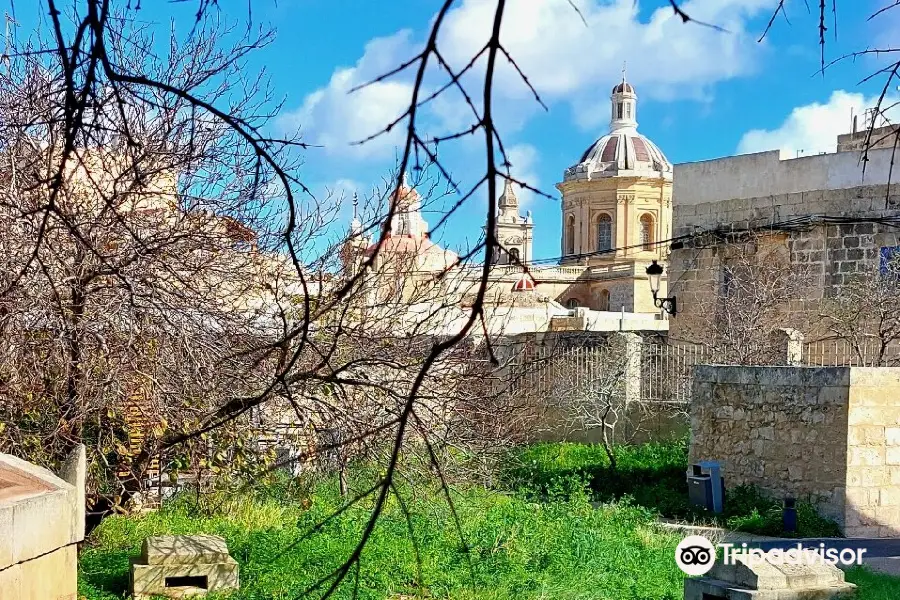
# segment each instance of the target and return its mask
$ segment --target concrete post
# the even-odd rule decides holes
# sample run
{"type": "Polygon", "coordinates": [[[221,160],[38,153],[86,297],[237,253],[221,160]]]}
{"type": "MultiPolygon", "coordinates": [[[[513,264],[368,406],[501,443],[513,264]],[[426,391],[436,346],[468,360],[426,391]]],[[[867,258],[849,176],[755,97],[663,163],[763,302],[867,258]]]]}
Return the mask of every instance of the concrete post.
{"type": "Polygon", "coordinates": [[[628,332],[618,332],[613,335],[619,336],[623,343],[623,349],[626,360],[624,372],[624,398],[626,407],[641,400],[641,396],[642,340],[640,336],[634,333],[628,332]]]}
{"type": "Polygon", "coordinates": [[[790,328],[780,328],[774,332],[776,347],[778,350],[778,355],[784,359],[784,364],[790,366],[798,366],[802,365],[803,357],[803,346],[804,336],[800,331],[790,328]]]}

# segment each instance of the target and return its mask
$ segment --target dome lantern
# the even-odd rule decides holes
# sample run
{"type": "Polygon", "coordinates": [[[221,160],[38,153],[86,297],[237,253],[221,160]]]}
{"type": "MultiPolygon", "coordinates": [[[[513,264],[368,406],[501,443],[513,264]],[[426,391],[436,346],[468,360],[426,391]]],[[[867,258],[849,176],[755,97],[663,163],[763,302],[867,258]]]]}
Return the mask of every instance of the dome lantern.
{"type": "Polygon", "coordinates": [[[622,82],[613,87],[611,94],[611,108],[610,131],[614,132],[625,129],[637,129],[636,109],[637,96],[633,86],[626,81],[625,67],[623,63],[622,76],[622,82]]]}
{"type": "Polygon", "coordinates": [[[579,162],[564,171],[564,181],[579,181],[618,176],[658,178],[671,180],[673,169],[672,165],[659,148],[650,139],[637,132],[636,108],[637,95],[634,87],[626,81],[623,68],[623,81],[612,88],[611,96],[611,109],[610,132],[597,140],[584,152],[579,162]]]}

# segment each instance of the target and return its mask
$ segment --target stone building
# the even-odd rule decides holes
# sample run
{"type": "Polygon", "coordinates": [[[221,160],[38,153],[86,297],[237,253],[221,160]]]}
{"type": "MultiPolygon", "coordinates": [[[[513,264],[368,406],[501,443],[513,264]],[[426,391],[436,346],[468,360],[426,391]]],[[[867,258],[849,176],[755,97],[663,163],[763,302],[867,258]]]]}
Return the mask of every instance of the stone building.
{"type": "Polygon", "coordinates": [[[767,266],[781,265],[787,270],[802,274],[802,287],[783,308],[785,324],[795,320],[808,335],[818,336],[816,315],[823,299],[832,298],[861,275],[873,274],[884,268],[885,260],[900,250],[900,232],[895,224],[900,217],[900,190],[889,185],[893,148],[870,149],[863,169],[862,152],[855,150],[788,159],[773,151],[677,165],[674,169],[673,237],[682,239],[673,244],[669,259],[669,290],[678,302],[679,313],[670,320],[670,335],[675,339],[698,341],[697,332],[710,322],[710,309],[729,294],[735,264],[749,258],[767,266]]]}
{"type": "MultiPolygon", "coordinates": [[[[488,292],[489,312],[500,320],[488,324],[487,330],[544,331],[560,327],[600,331],[623,330],[666,330],[666,322],[654,303],[645,269],[654,260],[663,261],[671,231],[672,164],[652,141],[637,132],[637,93],[624,78],[612,88],[610,129],[587,149],[575,165],[567,169],[558,187],[562,195],[562,257],[558,265],[537,265],[533,263],[534,221],[529,211],[522,216],[514,184],[507,181],[498,202],[496,235],[501,247],[492,258],[488,292]]],[[[364,235],[362,224],[355,214],[343,256],[346,271],[353,271],[378,249],[372,267],[369,305],[446,303],[447,322],[459,322],[467,310],[483,276],[482,265],[460,263],[457,254],[433,242],[421,212],[423,200],[404,178],[389,231],[380,244],[364,235]],[[457,308],[463,311],[457,315],[449,315],[457,308]]],[[[666,293],[664,277],[660,292],[666,293]]]]}
{"type": "Polygon", "coordinates": [[[533,231],[534,225],[530,210],[524,217],[520,215],[518,200],[512,183],[507,180],[504,186],[504,190],[498,201],[499,213],[497,217],[496,232],[501,248],[494,260],[495,264],[504,265],[522,263],[532,263],[533,231]]]}
{"type": "Polygon", "coordinates": [[[665,246],[657,242],[670,238],[673,166],[656,145],[637,131],[637,95],[635,89],[623,76],[623,81],[612,88],[610,131],[595,142],[585,151],[578,162],[565,171],[563,181],[557,185],[562,195],[561,265],[586,267],[578,284],[562,291],[560,300],[568,306],[579,305],[598,310],[623,310],[634,312],[656,312],[644,271],[651,260],[665,260],[665,246]]]}
{"type": "MultiPolygon", "coordinates": [[[[400,201],[389,232],[380,244],[364,234],[362,223],[354,216],[349,237],[341,253],[347,273],[355,273],[367,258],[376,257],[363,277],[365,289],[362,311],[370,321],[393,324],[395,334],[406,330],[445,335],[453,333],[466,322],[483,277],[483,265],[460,263],[457,254],[431,240],[428,223],[421,214],[422,201],[417,191],[404,182],[400,190],[400,201]]],[[[532,218],[518,214],[518,202],[511,184],[507,184],[499,203],[498,236],[503,247],[491,267],[484,301],[485,323],[474,335],[488,334],[494,336],[544,332],[550,330],[631,331],[664,331],[667,323],[652,312],[632,312],[620,304],[617,311],[596,311],[584,306],[563,306],[558,300],[596,276],[595,269],[602,278],[611,272],[619,276],[621,267],[633,268],[632,264],[613,264],[602,267],[576,266],[541,266],[531,264],[532,218]]],[[[642,284],[650,294],[645,274],[642,284]]]]}

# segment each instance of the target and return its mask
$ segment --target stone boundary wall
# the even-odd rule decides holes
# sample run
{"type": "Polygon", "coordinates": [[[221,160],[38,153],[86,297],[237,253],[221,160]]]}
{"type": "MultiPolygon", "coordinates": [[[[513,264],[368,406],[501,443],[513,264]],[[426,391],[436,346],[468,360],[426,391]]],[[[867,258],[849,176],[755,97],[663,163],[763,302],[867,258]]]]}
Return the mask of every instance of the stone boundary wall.
{"type": "Polygon", "coordinates": [[[900,537],[900,368],[818,367],[754,367],[706,365],[694,367],[690,461],[721,460],[727,487],[750,483],[776,499],[791,496],[814,502],[822,514],[836,521],[848,537],[900,537]]]}
{"type": "Polygon", "coordinates": [[[733,199],[746,199],[785,195],[814,190],[833,190],[883,185],[890,181],[893,148],[870,150],[864,174],[861,152],[844,152],[784,159],[778,150],[675,165],[673,179],[673,206],[694,205],[733,199]]]}
{"type": "Polygon", "coordinates": [[[85,446],[78,445],[63,466],[59,477],[42,468],[7,454],[0,454],[0,600],[77,600],[77,544],[85,538],[85,479],[86,473],[85,446]]]}
{"type": "Polygon", "coordinates": [[[846,484],[849,368],[820,368],[711,366],[695,366],[691,410],[691,430],[690,463],[706,460],[722,460],[726,486],[753,485],[778,498],[790,495],[811,500],[819,505],[822,514],[844,525],[844,495],[846,484]]]}
{"type": "Polygon", "coordinates": [[[814,215],[876,217],[891,217],[900,215],[900,182],[893,185],[868,185],[839,189],[823,189],[731,199],[727,194],[721,199],[699,203],[688,202],[692,190],[685,190],[682,197],[676,196],[676,203],[673,209],[673,236],[689,234],[697,230],[732,228],[736,231],[764,228],[794,218],[814,215]]]}

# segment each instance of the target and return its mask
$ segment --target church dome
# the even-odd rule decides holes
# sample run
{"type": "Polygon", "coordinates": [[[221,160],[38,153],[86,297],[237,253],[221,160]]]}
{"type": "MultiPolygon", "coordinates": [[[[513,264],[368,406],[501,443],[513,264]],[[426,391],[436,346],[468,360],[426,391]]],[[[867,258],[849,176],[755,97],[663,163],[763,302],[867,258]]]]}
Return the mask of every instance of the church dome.
{"type": "Polygon", "coordinates": [[[623,78],[622,82],[612,88],[610,131],[592,144],[583,154],[578,163],[568,168],[564,173],[564,181],[589,180],[599,178],[623,176],[672,179],[673,166],[659,148],[650,140],[637,131],[636,109],[637,97],[634,87],[623,78]]]}
{"type": "Polygon", "coordinates": [[[564,181],[579,180],[586,180],[604,177],[627,176],[638,176],[671,178],[673,169],[672,165],[659,148],[651,140],[633,130],[628,131],[614,131],[600,138],[585,151],[578,163],[567,169],[564,176],[564,181]]]}
{"type": "Polygon", "coordinates": [[[613,94],[624,93],[635,94],[633,86],[629,83],[624,81],[614,86],[611,93],[613,94]]]}

